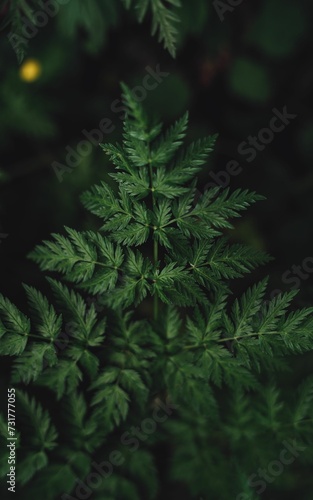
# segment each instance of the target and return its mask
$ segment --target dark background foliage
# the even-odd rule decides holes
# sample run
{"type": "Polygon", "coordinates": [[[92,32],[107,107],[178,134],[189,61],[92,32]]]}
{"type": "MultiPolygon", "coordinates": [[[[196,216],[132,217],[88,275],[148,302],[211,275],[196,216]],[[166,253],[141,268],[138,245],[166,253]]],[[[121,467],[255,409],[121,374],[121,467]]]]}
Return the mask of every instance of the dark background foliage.
{"type": "MultiPolygon", "coordinates": [[[[80,1],[72,0],[30,40],[23,62],[19,63],[7,36],[11,27],[5,27],[0,37],[0,149],[0,240],[1,292],[23,308],[24,298],[21,281],[44,290],[46,281],[34,264],[27,260],[25,255],[52,232],[62,232],[63,224],[78,229],[90,228],[96,223],[82,210],[78,195],[98,179],[106,179],[110,166],[100,148],[93,147],[90,154],[82,158],[72,171],[64,173],[61,183],[51,165],[55,161],[65,164],[66,146],[76,147],[83,138],[82,130],[97,129],[102,118],[109,117],[114,125],[114,132],[103,138],[113,142],[121,136],[121,118],[110,110],[113,101],[120,98],[119,81],[124,80],[130,87],[142,83],[146,65],[155,68],[157,64],[170,75],[155,89],[148,93],[144,103],[147,110],[169,123],[189,108],[191,126],[190,139],[218,132],[219,138],[216,151],[200,180],[199,190],[212,180],[211,172],[225,171],[228,161],[237,160],[242,170],[240,175],[230,177],[229,188],[250,188],[267,197],[237,223],[232,237],[268,251],[276,258],[268,267],[235,284],[234,289],[240,291],[266,273],[271,275],[271,289],[289,290],[296,285],[300,287],[298,302],[300,306],[312,303],[312,274],[303,271],[303,261],[313,255],[312,199],[313,185],[313,120],[310,94],[313,82],[312,52],[313,46],[312,30],[313,12],[310,0],[256,0],[252,3],[245,0],[232,11],[224,12],[225,18],[222,22],[210,0],[184,0],[180,15],[177,55],[175,61],[150,34],[150,18],[139,26],[133,12],[127,12],[116,2],[90,1],[88,12],[82,13],[80,1]],[[297,115],[283,131],[275,134],[273,140],[250,162],[237,148],[250,135],[254,136],[270,124],[274,108],[281,110],[286,106],[289,113],[297,115]],[[27,81],[27,69],[31,69],[32,59],[40,74],[31,81],[27,81]],[[301,273],[300,280],[294,280],[295,273],[301,273]],[[301,266],[302,271],[293,269],[294,265],[301,266]]],[[[301,365],[294,359],[299,379],[310,370],[313,355],[301,356],[301,365]]],[[[2,22],[6,21],[7,11],[5,6],[0,14],[2,22]]]]}

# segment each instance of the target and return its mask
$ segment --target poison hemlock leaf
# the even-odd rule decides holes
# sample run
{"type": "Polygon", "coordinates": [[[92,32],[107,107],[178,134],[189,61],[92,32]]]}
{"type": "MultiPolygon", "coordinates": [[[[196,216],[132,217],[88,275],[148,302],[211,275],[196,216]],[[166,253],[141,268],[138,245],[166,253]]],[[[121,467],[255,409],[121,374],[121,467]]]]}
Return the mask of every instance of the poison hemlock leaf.
{"type": "MultiPolygon", "coordinates": [[[[112,459],[120,463],[99,485],[94,498],[155,499],[158,493],[158,462],[155,449],[169,444],[173,454],[165,485],[178,480],[196,497],[235,498],[241,491],[248,491],[245,482],[254,470],[278,456],[282,442],[292,435],[308,451],[313,439],[310,417],[313,410],[312,378],[306,379],[299,385],[297,394],[286,394],[275,381],[276,374],[284,369],[290,357],[313,350],[313,307],[297,310],[291,307],[297,292],[282,293],[267,301],[268,279],[253,285],[239,297],[232,297],[232,279],[242,277],[270,259],[264,252],[226,240],[223,231],[232,229],[232,220],[263,197],[244,189],[233,191],[213,188],[199,194],[196,176],[216,142],[216,135],[185,146],[188,118],[187,113],[163,134],[162,124],[151,125],[143,109],[134,99],[127,86],[123,84],[124,100],[128,107],[122,143],[101,145],[115,169],[112,175],[116,189],[103,182],[82,194],[83,205],[99,219],[99,231],[79,231],[67,227],[34,249],[29,256],[44,270],[54,274],[48,280],[51,290],[47,297],[31,286],[24,285],[29,313],[21,311],[7,299],[0,295],[0,354],[9,358],[12,382],[17,391],[18,439],[20,467],[18,486],[25,497],[66,498],[75,491],[76,478],[87,481],[96,464],[112,459]],[[230,477],[225,453],[237,472],[230,477]]],[[[5,418],[0,418],[0,440],[5,441],[5,418]]],[[[5,456],[0,454],[0,473],[6,475],[5,456]]],[[[141,17],[150,4],[141,2],[141,17]]],[[[307,451],[306,459],[313,460],[313,456],[307,451]]]]}
{"type": "MultiPolygon", "coordinates": [[[[57,17],[57,27],[63,35],[71,39],[75,38],[82,28],[86,34],[84,42],[85,49],[91,53],[98,52],[103,46],[109,28],[117,24],[118,19],[121,14],[120,3],[128,10],[133,11],[139,23],[143,21],[149,11],[152,18],[152,35],[157,34],[159,40],[174,58],[175,56],[179,22],[179,12],[181,5],[180,0],[121,0],[121,2],[113,2],[109,0],[91,0],[87,3],[82,0],[76,0],[76,2],[63,3],[57,17]]],[[[9,3],[4,0],[0,2],[0,10],[4,11],[3,19],[0,25],[0,30],[10,26],[9,39],[20,63],[22,62],[28,47],[28,39],[25,35],[25,25],[30,26],[32,31],[36,33],[38,23],[37,12],[43,12],[41,0],[15,0],[9,3]]],[[[48,5],[47,12],[51,12],[48,5]]],[[[52,7],[52,12],[57,12],[52,7]]]]}
{"type": "Polygon", "coordinates": [[[158,38],[160,42],[163,42],[164,46],[174,58],[176,52],[175,43],[176,45],[177,28],[176,28],[179,18],[176,13],[176,8],[181,6],[180,0],[123,0],[124,5],[129,9],[132,6],[134,6],[139,21],[141,22],[144,18],[149,8],[152,13],[152,34],[154,35],[158,33],[158,38]]]}

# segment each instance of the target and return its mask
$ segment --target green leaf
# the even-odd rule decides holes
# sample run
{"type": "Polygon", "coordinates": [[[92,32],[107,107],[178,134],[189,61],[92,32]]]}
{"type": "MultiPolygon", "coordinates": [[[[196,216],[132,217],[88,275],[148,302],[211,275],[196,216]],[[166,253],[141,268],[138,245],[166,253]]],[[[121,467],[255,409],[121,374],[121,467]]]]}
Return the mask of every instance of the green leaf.
{"type": "Polygon", "coordinates": [[[103,182],[100,183],[102,184],[93,186],[91,189],[83,193],[81,199],[85,207],[92,213],[105,220],[114,214],[120,208],[117,200],[114,193],[108,185],[103,182]]]}
{"type": "MultiPolygon", "coordinates": [[[[2,321],[1,326],[2,334],[4,329],[7,332],[20,335],[22,337],[26,337],[30,332],[30,322],[28,318],[16,308],[17,307],[7,299],[0,294],[0,316],[2,321]]],[[[21,341],[25,342],[25,339],[21,339],[21,341]]],[[[12,336],[15,337],[15,335],[12,336]]]]}
{"type": "Polygon", "coordinates": [[[55,296],[64,314],[65,318],[71,321],[71,330],[70,332],[73,337],[79,340],[84,341],[88,340],[96,323],[97,317],[93,303],[88,310],[86,304],[81,295],[67,288],[66,286],[55,280],[47,278],[51,286],[55,296]]]}
{"type": "Polygon", "coordinates": [[[194,305],[198,302],[204,302],[206,299],[205,295],[191,275],[183,266],[178,266],[174,263],[170,263],[161,270],[156,270],[154,276],[154,282],[153,287],[154,293],[156,293],[162,301],[168,304],[174,303],[173,304],[186,306],[189,305],[194,305]]]}
{"type": "Polygon", "coordinates": [[[21,354],[25,350],[28,340],[28,336],[30,333],[30,320],[22,313],[7,299],[0,294],[0,333],[1,331],[0,340],[0,354],[12,356],[21,354]]]}
{"type": "Polygon", "coordinates": [[[44,410],[41,405],[32,398],[26,393],[22,391],[16,391],[17,399],[17,403],[18,417],[23,420],[23,425],[24,433],[27,429],[28,431],[27,435],[25,432],[25,438],[31,446],[38,450],[53,450],[56,446],[57,433],[55,428],[51,421],[48,411],[44,410]]]}
{"type": "Polygon", "coordinates": [[[30,253],[29,257],[39,264],[42,270],[57,271],[67,275],[68,279],[78,282],[87,280],[92,277],[94,272],[97,261],[97,252],[93,245],[87,241],[84,235],[70,228],[65,228],[70,238],[57,234],[53,234],[54,241],[44,241],[42,245],[37,246],[35,250],[30,253]]]}
{"type": "Polygon", "coordinates": [[[61,328],[62,324],[62,316],[56,314],[55,310],[52,305],[50,305],[46,297],[45,297],[38,291],[34,288],[26,285],[24,285],[28,298],[30,307],[34,314],[36,328],[38,333],[44,337],[55,340],[60,333],[61,328]]]}
{"type": "Polygon", "coordinates": [[[25,490],[26,497],[34,496],[34,498],[44,498],[48,500],[53,500],[61,496],[71,492],[76,483],[76,475],[71,468],[69,464],[65,463],[61,463],[57,464],[51,464],[36,474],[29,485],[25,490]]]}
{"type": "Polygon", "coordinates": [[[313,377],[311,376],[304,380],[301,384],[298,389],[298,395],[293,414],[293,422],[296,429],[306,428],[308,424],[311,428],[311,419],[313,403],[313,377]],[[310,419],[306,423],[305,419],[310,419]]]}
{"type": "Polygon", "coordinates": [[[50,344],[38,343],[34,342],[18,357],[14,360],[12,374],[12,382],[15,383],[23,382],[27,384],[37,379],[42,372],[47,367],[57,365],[58,360],[54,346],[50,344]]]}
{"type": "Polygon", "coordinates": [[[233,228],[233,226],[228,219],[232,218],[236,218],[240,216],[240,212],[245,210],[255,202],[265,198],[247,190],[241,190],[239,189],[230,194],[229,188],[220,191],[220,188],[209,188],[199,199],[191,215],[201,218],[211,225],[218,228],[233,228]]]}
{"type": "MultiPolygon", "coordinates": [[[[175,45],[177,34],[177,30],[175,25],[179,20],[176,14],[165,6],[165,1],[159,0],[151,0],[152,11],[153,15],[152,34],[155,35],[159,30],[159,41],[164,43],[164,47],[168,50],[172,57],[175,57],[176,51],[175,45]]],[[[167,0],[167,2],[174,6],[179,7],[181,2],[178,0],[167,0]]]]}
{"type": "Polygon", "coordinates": [[[217,134],[205,138],[197,140],[189,145],[187,149],[180,154],[174,166],[167,173],[167,181],[172,184],[182,184],[193,178],[201,169],[202,165],[204,165],[210,153],[212,152],[218,136],[217,134]]]}
{"type": "Polygon", "coordinates": [[[253,326],[251,322],[252,318],[259,312],[262,306],[262,303],[267,285],[269,279],[265,279],[257,285],[255,285],[251,288],[241,297],[240,301],[237,299],[235,300],[232,311],[232,316],[233,322],[235,326],[234,333],[234,338],[239,336],[244,333],[249,334],[253,331],[253,326]]]}
{"type": "Polygon", "coordinates": [[[177,150],[182,144],[185,136],[188,123],[188,113],[184,113],[186,114],[172,126],[153,148],[151,154],[151,162],[155,168],[156,167],[161,166],[169,162],[172,157],[177,150]]]}
{"type": "Polygon", "coordinates": [[[274,333],[277,327],[278,323],[280,319],[285,313],[290,304],[294,297],[298,294],[297,290],[285,293],[281,293],[267,304],[263,305],[261,312],[261,316],[257,326],[258,332],[260,335],[265,334],[274,333]]]}
{"type": "Polygon", "coordinates": [[[182,325],[182,321],[179,314],[178,309],[170,305],[166,308],[166,311],[163,317],[163,330],[165,335],[167,339],[172,339],[178,336],[182,325]]]}
{"type": "Polygon", "coordinates": [[[58,400],[65,394],[69,394],[78,388],[79,383],[82,379],[82,373],[75,361],[71,361],[66,359],[61,359],[57,366],[48,369],[40,375],[37,380],[37,384],[48,388],[52,391],[55,392],[58,400]]]}
{"type": "MultiPolygon", "coordinates": [[[[118,384],[112,384],[98,390],[93,400],[93,405],[101,403],[102,408],[104,405],[105,409],[105,413],[102,409],[101,412],[106,420],[111,423],[113,421],[116,426],[119,426],[122,421],[125,420],[128,414],[129,408],[130,399],[125,390],[121,388],[118,384]]],[[[102,381],[101,377],[97,383],[100,384],[102,381]]]]}
{"type": "Polygon", "coordinates": [[[194,402],[193,409],[197,412],[204,412],[209,415],[213,414],[217,411],[216,402],[211,388],[200,371],[196,367],[189,363],[185,356],[179,355],[170,357],[165,372],[165,381],[172,399],[176,406],[187,405],[191,400],[194,402]]]}
{"type": "Polygon", "coordinates": [[[280,414],[284,409],[284,405],[280,399],[281,396],[279,390],[274,386],[270,386],[268,387],[262,388],[262,399],[260,404],[259,413],[259,419],[260,424],[269,430],[276,431],[280,428],[280,414]]]}
{"type": "Polygon", "coordinates": [[[134,124],[135,128],[143,134],[147,133],[147,118],[144,111],[142,106],[138,102],[131,90],[126,84],[122,82],[121,84],[123,101],[127,107],[127,116],[132,123],[134,124]]]}
{"type": "Polygon", "coordinates": [[[12,333],[8,333],[1,339],[0,346],[0,351],[1,355],[6,355],[11,356],[18,355],[22,354],[26,347],[27,343],[27,336],[25,335],[23,336],[19,334],[12,333]]]}
{"type": "Polygon", "coordinates": [[[142,22],[146,14],[149,7],[151,8],[153,17],[152,32],[153,36],[159,30],[159,41],[164,43],[164,46],[174,58],[175,57],[176,49],[176,40],[178,33],[175,24],[180,21],[176,14],[172,10],[168,8],[167,4],[176,7],[180,7],[181,5],[180,0],[134,0],[122,0],[126,8],[130,9],[131,5],[135,2],[135,9],[139,22],[142,22]]]}
{"type": "Polygon", "coordinates": [[[25,458],[20,461],[20,467],[17,472],[17,479],[20,483],[23,486],[30,481],[35,474],[45,468],[48,464],[48,459],[47,454],[43,451],[37,451],[37,452],[30,454],[25,458]]]}

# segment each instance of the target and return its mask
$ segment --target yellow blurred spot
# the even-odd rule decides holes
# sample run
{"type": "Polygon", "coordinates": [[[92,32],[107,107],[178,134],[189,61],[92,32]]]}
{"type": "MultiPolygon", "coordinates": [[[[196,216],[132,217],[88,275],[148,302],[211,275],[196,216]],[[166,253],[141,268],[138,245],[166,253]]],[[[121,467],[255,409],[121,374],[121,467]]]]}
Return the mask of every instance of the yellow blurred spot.
{"type": "Polygon", "coordinates": [[[30,82],[37,80],[40,75],[42,71],[41,65],[39,61],[35,59],[27,59],[21,66],[19,72],[20,77],[23,81],[30,82]]]}

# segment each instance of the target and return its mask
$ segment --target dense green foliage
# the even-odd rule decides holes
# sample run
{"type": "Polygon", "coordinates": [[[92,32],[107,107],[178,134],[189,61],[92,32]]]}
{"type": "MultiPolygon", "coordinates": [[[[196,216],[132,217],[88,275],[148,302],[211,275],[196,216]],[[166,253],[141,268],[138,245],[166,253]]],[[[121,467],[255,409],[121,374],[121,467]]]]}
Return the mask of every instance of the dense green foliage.
{"type": "MultiPolygon", "coordinates": [[[[29,318],[6,298],[0,297],[0,354],[12,359],[11,381],[17,389],[18,455],[18,483],[22,498],[75,498],[76,477],[88,483],[95,464],[107,459],[117,449],[124,460],[97,487],[93,498],[119,500],[156,499],[160,480],[165,484],[183,483],[193,497],[230,499],[244,492],[249,499],[257,497],[256,490],[248,487],[248,477],[277,458],[285,440],[295,440],[300,450],[297,462],[313,461],[311,416],[313,405],[313,380],[308,378],[293,395],[277,388],[278,375],[287,369],[289,356],[312,350],[313,309],[289,310],[296,292],[281,294],[270,301],[266,300],[267,280],[257,283],[240,298],[233,299],[229,280],[240,277],[269,260],[267,255],[248,247],[227,242],[224,231],[232,228],[231,220],[262,197],[246,190],[229,191],[211,188],[201,194],[196,188],[196,179],[216,141],[215,135],[183,147],[188,121],[187,113],[163,134],[161,123],[150,123],[128,88],[123,84],[124,100],[128,107],[122,144],[105,144],[101,146],[116,167],[111,175],[117,186],[116,190],[104,182],[83,194],[82,200],[86,208],[101,220],[99,232],[65,229],[64,235],[57,234],[37,247],[29,256],[45,271],[56,273],[54,278],[48,278],[55,298],[52,302],[31,286],[25,286],[29,307],[29,318]],[[171,409],[164,413],[166,417],[138,440],[130,431],[152,417],[160,404],[171,409]],[[167,455],[167,468],[160,467],[158,450],[160,446],[167,455]]],[[[4,445],[1,449],[1,476],[7,474],[7,451],[4,445]]],[[[6,439],[6,424],[4,416],[1,421],[1,441],[6,439]]],[[[282,479],[276,477],[273,488],[277,488],[282,479]]]]}
{"type": "MultiPolygon", "coordinates": [[[[68,36],[74,36],[77,30],[84,29],[88,34],[89,40],[87,46],[91,51],[97,50],[101,47],[107,29],[116,23],[120,13],[120,2],[109,0],[91,0],[87,2],[83,0],[63,1],[59,4],[57,0],[52,0],[45,9],[41,0],[1,0],[0,5],[0,14],[2,9],[7,9],[8,12],[0,28],[10,25],[10,33],[18,37],[12,44],[16,46],[18,58],[22,59],[28,42],[28,38],[32,38],[37,26],[41,27],[44,19],[49,20],[49,16],[53,17],[61,11],[58,21],[64,33],[68,36]],[[38,12],[44,13],[38,21],[38,12]]],[[[173,8],[180,8],[180,0],[120,0],[126,9],[132,9],[138,21],[142,22],[149,11],[152,18],[152,35],[158,33],[159,41],[163,42],[165,48],[175,57],[175,49],[177,31],[175,26],[179,19],[173,8]]]]}

